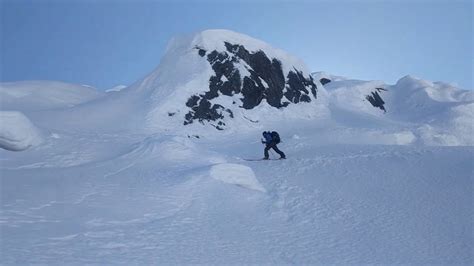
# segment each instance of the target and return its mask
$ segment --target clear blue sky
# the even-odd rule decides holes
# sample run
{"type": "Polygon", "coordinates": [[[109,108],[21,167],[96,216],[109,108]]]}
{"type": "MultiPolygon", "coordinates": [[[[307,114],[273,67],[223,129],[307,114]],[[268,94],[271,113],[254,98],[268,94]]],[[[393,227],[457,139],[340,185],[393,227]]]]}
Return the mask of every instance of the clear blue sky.
{"type": "Polygon", "coordinates": [[[138,1],[85,0],[81,1],[51,0],[1,0],[1,81],[36,80],[58,80],[80,84],[88,84],[101,89],[107,89],[120,84],[128,85],[148,74],[158,65],[167,43],[173,35],[217,28],[234,30],[263,40],[303,59],[312,71],[322,71],[359,79],[377,79],[392,83],[408,73],[432,81],[439,80],[458,84],[463,89],[473,89],[473,5],[471,0],[407,0],[283,1],[216,1],[162,1],[158,0],[138,1]]]}

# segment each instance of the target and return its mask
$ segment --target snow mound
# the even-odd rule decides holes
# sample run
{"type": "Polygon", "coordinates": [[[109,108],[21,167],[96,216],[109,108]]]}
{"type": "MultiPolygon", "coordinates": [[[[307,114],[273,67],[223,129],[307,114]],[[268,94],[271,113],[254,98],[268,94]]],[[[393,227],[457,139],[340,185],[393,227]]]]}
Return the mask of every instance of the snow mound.
{"type": "Polygon", "coordinates": [[[421,79],[411,76],[405,76],[399,80],[396,84],[388,88],[390,97],[386,98],[390,113],[389,117],[394,120],[413,123],[418,125],[418,132],[425,145],[436,146],[455,146],[474,145],[473,131],[474,111],[474,92],[460,89],[452,85],[441,82],[433,82],[421,79]]]}
{"type": "Polygon", "coordinates": [[[19,82],[10,82],[0,83],[0,108],[3,110],[16,110],[24,112],[71,107],[98,98],[104,94],[91,87],[86,85],[78,85],[55,81],[21,81],[19,82]]]}
{"type": "MultiPolygon", "coordinates": [[[[423,97],[427,97],[435,101],[440,102],[459,102],[474,101],[474,92],[471,90],[463,90],[458,88],[454,85],[449,84],[442,82],[434,82],[426,80],[421,79],[410,75],[408,75],[398,80],[395,86],[397,89],[405,91],[405,96],[409,96],[410,98],[423,97]]],[[[424,100],[427,98],[417,98],[420,100],[424,100]]]]}
{"type": "Polygon", "coordinates": [[[12,111],[0,111],[0,148],[13,151],[20,151],[28,149],[32,146],[40,144],[42,141],[41,135],[39,131],[31,122],[25,115],[20,112],[12,111]]]}
{"type": "Polygon", "coordinates": [[[224,163],[222,164],[218,164],[211,167],[210,172],[211,177],[222,182],[239,186],[246,188],[263,192],[266,192],[265,188],[260,184],[251,168],[245,165],[228,163],[224,163]]]}
{"type": "Polygon", "coordinates": [[[460,89],[441,82],[433,82],[409,76],[405,76],[398,81],[395,85],[389,87],[389,91],[391,91],[390,105],[393,112],[397,119],[413,122],[425,122],[435,120],[439,117],[441,113],[449,112],[450,109],[458,105],[467,104],[474,102],[474,92],[460,89]]]}

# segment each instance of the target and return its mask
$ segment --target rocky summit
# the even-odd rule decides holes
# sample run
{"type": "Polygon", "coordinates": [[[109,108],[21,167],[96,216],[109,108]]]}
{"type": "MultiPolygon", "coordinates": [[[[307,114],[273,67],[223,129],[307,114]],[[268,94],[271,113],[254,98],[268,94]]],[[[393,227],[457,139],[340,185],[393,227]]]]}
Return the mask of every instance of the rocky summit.
{"type": "MultiPolygon", "coordinates": [[[[210,51],[198,46],[195,47],[196,52],[210,64],[214,73],[209,78],[208,87],[201,93],[190,96],[186,104],[189,109],[185,116],[184,125],[191,124],[196,120],[200,122],[209,121],[217,121],[216,128],[220,130],[224,128],[226,122],[220,121],[226,116],[233,118],[233,113],[229,107],[211,103],[211,100],[221,96],[230,96],[239,95],[241,102],[238,108],[252,109],[261,104],[264,100],[271,106],[277,108],[284,108],[290,104],[297,104],[301,102],[311,102],[311,94],[316,100],[317,96],[317,87],[310,75],[305,76],[302,71],[294,67],[285,76],[282,66],[282,62],[277,58],[269,57],[264,51],[260,50],[253,52],[249,51],[244,45],[225,41],[225,51],[214,50],[210,51]]],[[[234,100],[233,105],[238,104],[234,100]]]]}

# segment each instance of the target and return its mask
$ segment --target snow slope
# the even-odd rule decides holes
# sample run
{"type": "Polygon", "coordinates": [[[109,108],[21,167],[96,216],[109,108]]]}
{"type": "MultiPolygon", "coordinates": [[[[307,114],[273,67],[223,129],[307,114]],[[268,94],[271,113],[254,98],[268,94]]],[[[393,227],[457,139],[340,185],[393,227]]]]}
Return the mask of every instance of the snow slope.
{"type": "MultiPolygon", "coordinates": [[[[7,136],[26,141],[32,132],[41,131],[42,141],[21,152],[0,149],[0,250],[2,265],[44,264],[51,265],[92,264],[111,265],[202,264],[334,264],[353,265],[368,264],[471,265],[473,261],[474,237],[472,232],[474,217],[473,194],[472,93],[448,85],[406,77],[393,86],[379,81],[361,81],[320,73],[313,76],[317,91],[316,97],[311,92],[309,73],[301,62],[262,42],[240,34],[218,30],[195,34],[172,41],[165,56],[156,70],[126,89],[88,100],[73,107],[62,106],[26,112],[28,119],[18,112],[0,112],[15,118],[0,124],[0,142],[7,136]],[[251,70],[257,72],[259,63],[252,66],[235,54],[246,52],[237,46],[226,46],[223,40],[243,43],[249,54],[263,60],[258,50],[282,61],[282,73],[299,67],[305,81],[294,85],[302,90],[291,95],[308,95],[310,102],[296,101],[278,108],[263,100],[251,109],[237,107],[248,99],[241,91],[231,96],[223,94],[211,99],[201,98],[232,110],[234,117],[224,116],[224,130],[218,130],[211,120],[196,120],[184,126],[183,115],[196,106],[186,104],[191,96],[205,94],[216,72],[206,57],[215,51],[223,56],[235,56],[228,69],[250,72],[245,76],[265,92],[266,75],[250,75],[251,70]],[[260,161],[264,149],[260,142],[261,130],[278,130],[282,139],[281,148],[289,159],[260,161]],[[367,99],[375,91],[380,98],[367,99]],[[381,98],[386,112],[380,108],[381,98]]],[[[42,106],[42,97],[31,97],[32,106],[42,106]]],[[[220,85],[225,84],[225,75],[220,75],[220,85]]],[[[292,89],[285,83],[284,92],[292,89]]],[[[277,100],[286,101],[284,95],[277,100]]]]}
{"type": "Polygon", "coordinates": [[[260,158],[262,151],[257,134],[242,135],[230,143],[227,137],[210,139],[182,138],[156,136],[139,141],[140,136],[108,137],[105,145],[96,137],[87,136],[87,144],[101,143],[96,149],[109,149],[107,158],[95,159],[71,166],[72,159],[99,157],[94,149],[75,149],[76,143],[61,142],[62,148],[69,152],[47,164],[52,155],[59,152],[54,142],[47,147],[27,153],[2,154],[2,205],[0,219],[2,230],[2,261],[6,264],[187,264],[194,263],[217,264],[399,264],[471,264],[473,243],[472,226],[473,217],[472,194],[472,147],[430,147],[375,145],[323,145],[316,137],[321,129],[296,125],[281,132],[284,143],[279,146],[287,153],[288,159],[281,161],[245,161],[241,158],[260,158]],[[297,130],[298,137],[290,137],[297,130]]]}

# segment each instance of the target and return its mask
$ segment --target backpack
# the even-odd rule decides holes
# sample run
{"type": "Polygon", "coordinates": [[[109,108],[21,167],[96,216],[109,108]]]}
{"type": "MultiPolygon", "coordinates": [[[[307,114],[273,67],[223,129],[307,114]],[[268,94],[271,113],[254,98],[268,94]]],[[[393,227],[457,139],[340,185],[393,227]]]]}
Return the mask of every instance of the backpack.
{"type": "Polygon", "coordinates": [[[275,131],[272,131],[271,134],[272,140],[277,144],[279,144],[281,142],[279,134],[275,131]]]}

